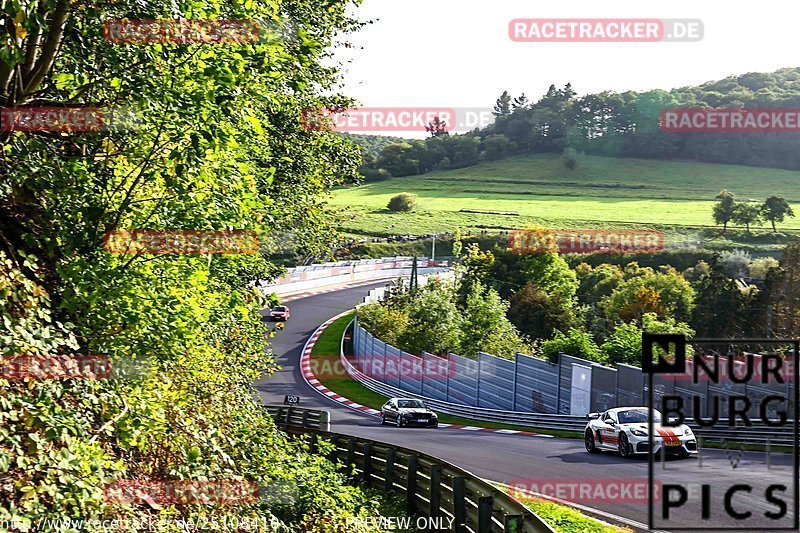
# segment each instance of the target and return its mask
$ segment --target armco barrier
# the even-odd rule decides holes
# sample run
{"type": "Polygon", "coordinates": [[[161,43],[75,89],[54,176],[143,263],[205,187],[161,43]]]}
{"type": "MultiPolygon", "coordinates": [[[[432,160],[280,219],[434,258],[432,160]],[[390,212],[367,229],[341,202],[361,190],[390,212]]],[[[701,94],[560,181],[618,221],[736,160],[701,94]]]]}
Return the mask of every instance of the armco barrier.
{"type": "Polygon", "coordinates": [[[271,415],[279,427],[288,426],[299,427],[324,431],[330,431],[330,411],[322,410],[307,409],[290,406],[275,406],[263,405],[262,407],[271,415]]]}
{"type": "MultiPolygon", "coordinates": [[[[586,416],[558,414],[549,414],[491,409],[478,407],[473,404],[453,403],[425,395],[416,394],[371,378],[363,373],[350,363],[342,350],[340,354],[341,362],[350,376],[372,391],[387,397],[407,397],[420,399],[434,410],[443,413],[475,420],[531,428],[582,433],[587,423],[586,416]]],[[[749,427],[727,428],[728,418],[720,418],[713,429],[706,429],[690,424],[695,433],[702,439],[709,441],[739,443],[791,447],[793,442],[791,424],[781,427],[771,427],[755,422],[749,427]]],[[[731,444],[734,450],[737,444],[731,444]]]]}
{"type": "Polygon", "coordinates": [[[321,412],[292,407],[292,417],[280,418],[278,413],[288,413],[283,407],[265,407],[288,432],[296,434],[312,434],[316,440],[325,439],[333,442],[334,448],[328,459],[343,463],[345,472],[353,483],[363,484],[405,495],[407,514],[443,519],[442,524],[451,524],[455,533],[491,533],[495,532],[532,533],[551,533],[555,531],[528,508],[507,494],[467,471],[445,461],[414,450],[376,441],[325,431],[296,422],[317,418],[321,412]]]}

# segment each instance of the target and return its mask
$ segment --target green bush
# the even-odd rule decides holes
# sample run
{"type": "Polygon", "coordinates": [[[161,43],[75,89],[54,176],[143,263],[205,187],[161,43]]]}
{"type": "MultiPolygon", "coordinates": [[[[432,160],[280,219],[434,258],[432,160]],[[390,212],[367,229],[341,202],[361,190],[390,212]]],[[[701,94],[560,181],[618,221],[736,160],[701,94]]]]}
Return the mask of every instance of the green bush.
{"type": "Polygon", "coordinates": [[[540,355],[546,358],[552,362],[557,362],[559,353],[562,353],[595,362],[604,362],[604,357],[589,333],[575,328],[569,328],[567,335],[556,329],[552,338],[541,343],[540,350],[540,355]]]}
{"type": "Polygon", "coordinates": [[[455,303],[455,292],[452,286],[431,281],[412,299],[408,307],[410,322],[400,339],[400,345],[404,350],[417,354],[421,354],[423,350],[436,355],[444,355],[449,350],[456,350],[459,345],[461,315],[455,303]]]}
{"type": "Polygon", "coordinates": [[[416,195],[403,192],[397,195],[392,198],[387,205],[387,209],[398,212],[410,212],[416,209],[418,203],[416,195]]]}
{"type": "Polygon", "coordinates": [[[578,163],[577,155],[577,151],[572,148],[565,148],[562,158],[564,165],[570,170],[574,170],[578,163]]]}
{"type": "Polygon", "coordinates": [[[463,356],[477,359],[479,350],[502,358],[513,359],[516,352],[527,351],[527,347],[521,337],[517,329],[506,316],[508,309],[508,303],[502,300],[494,289],[485,290],[483,285],[479,283],[474,283],[468,295],[462,321],[460,325],[460,348],[457,352],[463,356]]]}
{"type": "Polygon", "coordinates": [[[360,325],[369,331],[379,339],[396,347],[399,342],[399,337],[403,335],[409,323],[409,317],[407,313],[403,311],[389,308],[388,306],[375,302],[358,307],[357,313],[360,325]]]}
{"type": "Polygon", "coordinates": [[[676,321],[672,316],[660,320],[655,313],[645,313],[642,317],[642,327],[633,322],[618,324],[612,333],[600,348],[604,362],[611,364],[622,363],[637,366],[642,366],[642,331],[654,333],[677,333],[690,337],[694,336],[694,332],[688,324],[676,321]]]}
{"type": "MultiPolygon", "coordinates": [[[[158,269],[164,278],[149,275],[150,265],[130,267],[125,274],[126,283],[109,291],[108,286],[95,284],[102,294],[96,295],[88,282],[81,296],[71,295],[61,304],[67,308],[111,294],[105,302],[106,315],[93,317],[99,332],[118,325],[116,316],[133,318],[161,349],[151,348],[137,331],[118,331],[119,339],[94,339],[99,353],[108,353],[113,367],[130,368],[131,359],[139,360],[138,373],[125,379],[0,380],[0,473],[7,482],[0,484],[0,521],[32,522],[63,517],[153,519],[246,518],[258,516],[271,523],[270,531],[297,531],[303,524],[329,517],[338,522],[353,514],[375,514],[377,503],[348,481],[325,456],[331,444],[323,444],[319,453],[313,452],[306,439],[292,439],[278,430],[270,416],[256,403],[250,383],[275,364],[264,352],[265,327],[258,312],[265,302],[255,293],[211,283],[198,287],[192,279],[181,279],[181,268],[171,269],[167,258],[158,269]],[[165,506],[155,513],[135,505],[112,505],[104,499],[104,486],[118,480],[249,480],[263,487],[272,484],[296,487],[297,500],[285,505],[268,501],[218,508],[203,505],[165,506]],[[161,327],[168,315],[195,318],[179,327],[161,327]]],[[[84,318],[63,324],[54,319],[51,300],[44,289],[26,277],[0,252],[0,316],[9,333],[0,337],[0,353],[4,356],[20,354],[42,357],[76,353],[76,338],[89,332],[84,318]]],[[[69,280],[74,274],[91,276],[91,267],[80,261],[62,271],[69,280]]],[[[35,274],[40,272],[32,260],[25,267],[35,274]]]]}

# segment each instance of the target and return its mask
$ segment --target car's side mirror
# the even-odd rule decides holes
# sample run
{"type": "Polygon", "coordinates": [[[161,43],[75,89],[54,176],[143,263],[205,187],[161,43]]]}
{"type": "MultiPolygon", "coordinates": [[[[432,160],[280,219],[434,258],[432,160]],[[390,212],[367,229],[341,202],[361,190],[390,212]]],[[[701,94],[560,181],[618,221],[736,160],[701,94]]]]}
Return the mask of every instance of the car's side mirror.
{"type": "Polygon", "coordinates": [[[588,420],[598,419],[600,415],[599,413],[589,413],[586,415],[588,420]]]}
{"type": "Polygon", "coordinates": [[[608,425],[615,426],[616,424],[616,422],[615,421],[611,419],[608,419],[604,422],[608,425]]]}

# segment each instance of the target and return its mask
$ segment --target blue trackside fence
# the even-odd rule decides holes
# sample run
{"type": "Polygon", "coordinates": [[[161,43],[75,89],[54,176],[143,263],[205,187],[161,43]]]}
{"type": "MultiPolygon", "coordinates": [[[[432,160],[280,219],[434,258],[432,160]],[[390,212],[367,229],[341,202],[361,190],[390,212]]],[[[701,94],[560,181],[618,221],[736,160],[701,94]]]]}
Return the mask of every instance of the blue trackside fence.
{"type": "MultiPolygon", "coordinates": [[[[613,368],[561,353],[557,364],[519,353],[512,361],[481,352],[475,360],[452,354],[446,359],[424,352],[419,356],[407,353],[376,338],[359,325],[356,317],[353,327],[353,349],[356,368],[376,381],[415,395],[453,404],[500,411],[562,415],[581,415],[614,407],[645,405],[647,380],[640,368],[622,363],[613,368]]],[[[657,402],[664,394],[678,394],[687,397],[700,396],[701,417],[712,411],[712,398],[721,398],[720,416],[727,417],[729,408],[726,397],[745,394],[755,401],[771,394],[792,398],[793,385],[789,382],[735,384],[727,381],[718,384],[708,381],[695,383],[668,375],[654,375],[654,396],[657,402]]],[[[690,401],[684,409],[688,416],[695,415],[690,401]]],[[[752,415],[756,415],[759,402],[753,401],[752,415]]]]}

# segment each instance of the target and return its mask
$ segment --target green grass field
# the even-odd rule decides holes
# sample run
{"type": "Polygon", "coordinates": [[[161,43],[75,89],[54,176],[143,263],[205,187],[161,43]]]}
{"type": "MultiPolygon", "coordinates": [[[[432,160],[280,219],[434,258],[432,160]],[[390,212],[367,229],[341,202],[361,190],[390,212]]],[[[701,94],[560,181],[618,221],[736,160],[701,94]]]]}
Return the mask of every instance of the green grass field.
{"type": "MultiPolygon", "coordinates": [[[[339,188],[332,194],[331,205],[342,210],[345,218],[340,228],[347,233],[368,235],[421,234],[453,230],[458,227],[468,230],[494,230],[519,228],[537,224],[555,227],[668,226],[708,227],[714,225],[711,212],[714,197],[724,188],[734,192],[740,200],[751,199],[761,201],[772,194],[782,196],[792,204],[800,203],[800,172],[785,170],[699,163],[581,156],[576,169],[571,171],[562,164],[559,156],[546,154],[506,159],[460,169],[387,180],[357,187],[339,188]],[[418,194],[420,207],[414,213],[394,213],[385,209],[389,199],[400,191],[418,194]]],[[[800,218],[794,218],[779,226],[779,231],[800,230],[800,218]]],[[[754,228],[755,232],[767,232],[772,230],[766,225],[754,228]]]]}

